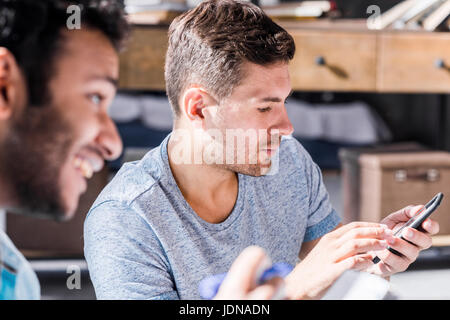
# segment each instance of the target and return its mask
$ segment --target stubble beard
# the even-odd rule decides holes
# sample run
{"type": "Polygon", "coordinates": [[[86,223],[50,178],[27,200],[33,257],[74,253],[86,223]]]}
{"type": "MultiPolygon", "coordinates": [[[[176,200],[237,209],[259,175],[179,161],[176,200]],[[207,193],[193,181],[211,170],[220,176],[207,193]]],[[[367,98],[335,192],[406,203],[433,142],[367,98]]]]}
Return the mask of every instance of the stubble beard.
{"type": "Polygon", "coordinates": [[[1,176],[11,188],[16,200],[16,205],[8,211],[38,217],[51,218],[58,221],[65,220],[66,210],[59,181],[61,169],[67,158],[73,141],[69,127],[62,116],[53,106],[41,106],[39,107],[28,107],[21,118],[15,121],[1,149],[0,162],[0,167],[1,176]]]}

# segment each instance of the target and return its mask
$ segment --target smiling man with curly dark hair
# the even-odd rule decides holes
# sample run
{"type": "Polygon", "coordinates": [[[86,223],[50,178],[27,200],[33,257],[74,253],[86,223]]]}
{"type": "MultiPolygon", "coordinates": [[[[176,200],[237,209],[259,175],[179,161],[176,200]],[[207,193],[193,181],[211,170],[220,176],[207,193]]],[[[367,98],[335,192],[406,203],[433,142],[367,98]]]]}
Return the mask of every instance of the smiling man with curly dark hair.
{"type": "MultiPolygon", "coordinates": [[[[122,151],[122,143],[115,126],[107,112],[116,91],[119,66],[118,51],[128,30],[122,7],[115,1],[77,0],[70,1],[60,0],[37,1],[33,0],[0,0],[0,208],[6,208],[9,212],[62,220],[68,219],[74,214],[81,194],[85,192],[88,179],[104,166],[104,160],[116,159],[122,151]],[[68,28],[68,21],[71,16],[67,7],[77,5],[80,24],[77,28],[68,28]]],[[[1,266],[0,299],[36,299],[40,297],[40,287],[37,277],[27,262],[4,233],[0,230],[0,258],[1,266]]]]}

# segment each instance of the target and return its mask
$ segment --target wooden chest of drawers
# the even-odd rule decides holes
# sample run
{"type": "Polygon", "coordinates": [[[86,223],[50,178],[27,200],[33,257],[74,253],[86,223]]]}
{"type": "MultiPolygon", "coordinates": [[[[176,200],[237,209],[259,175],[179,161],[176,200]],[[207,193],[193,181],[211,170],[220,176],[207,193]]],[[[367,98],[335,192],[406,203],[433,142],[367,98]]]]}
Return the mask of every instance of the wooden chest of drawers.
{"type": "MultiPolygon", "coordinates": [[[[372,31],[367,30],[365,21],[315,22],[301,22],[282,24],[295,39],[297,50],[290,67],[293,89],[299,91],[352,91],[375,92],[430,93],[450,93],[450,33],[426,32],[372,31]]],[[[121,65],[120,88],[136,90],[165,90],[164,75],[164,62],[167,45],[167,34],[168,26],[151,26],[135,25],[127,49],[121,56],[121,65]]]]}
{"type": "Polygon", "coordinates": [[[300,31],[296,30],[290,33],[294,38],[296,45],[296,54],[293,60],[290,64],[290,68],[293,90],[304,90],[369,91],[375,90],[376,80],[376,36],[372,34],[345,32],[329,32],[309,30],[310,31],[300,31]]]}
{"type": "Polygon", "coordinates": [[[395,34],[383,34],[378,37],[379,48],[377,88],[381,91],[406,92],[450,92],[450,33],[397,33],[395,34]]]}

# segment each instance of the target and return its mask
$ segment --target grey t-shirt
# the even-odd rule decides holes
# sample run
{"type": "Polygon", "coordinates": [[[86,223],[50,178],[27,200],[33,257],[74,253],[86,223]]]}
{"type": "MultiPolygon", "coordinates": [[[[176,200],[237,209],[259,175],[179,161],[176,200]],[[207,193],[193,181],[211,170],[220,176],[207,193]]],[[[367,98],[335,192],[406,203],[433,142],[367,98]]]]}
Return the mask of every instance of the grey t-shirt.
{"type": "Polygon", "coordinates": [[[257,245],[265,249],[273,262],[285,262],[294,265],[299,262],[298,256],[302,243],[319,238],[336,227],[340,219],[330,204],[328,194],[323,184],[320,170],[297,140],[288,136],[283,138],[277,156],[278,167],[274,174],[259,177],[255,177],[238,174],[238,196],[234,208],[226,220],[217,224],[208,223],[199,217],[185,200],[174,179],[168,161],[167,144],[170,134],[160,146],[149,152],[142,160],[125,164],[100,195],[89,212],[84,225],[85,255],[98,299],[199,299],[198,283],[207,276],[226,272],[243,249],[251,245],[257,245]]]}

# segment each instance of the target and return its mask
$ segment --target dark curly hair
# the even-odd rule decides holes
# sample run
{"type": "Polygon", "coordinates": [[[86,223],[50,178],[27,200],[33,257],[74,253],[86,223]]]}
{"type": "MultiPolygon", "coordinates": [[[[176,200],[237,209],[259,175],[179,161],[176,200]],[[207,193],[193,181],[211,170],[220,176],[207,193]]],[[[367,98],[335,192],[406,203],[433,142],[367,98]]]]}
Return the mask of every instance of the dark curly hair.
{"type": "Polygon", "coordinates": [[[166,58],[165,73],[167,94],[175,115],[179,115],[178,99],[187,86],[193,83],[203,85],[220,99],[228,96],[239,83],[243,77],[241,67],[244,61],[248,61],[262,66],[281,61],[287,62],[293,58],[295,51],[295,44],[293,38],[280,26],[273,21],[257,6],[245,1],[223,0],[206,0],[193,9],[176,18],[172,23],[169,30],[169,44],[166,58]]]}
{"type": "Polygon", "coordinates": [[[13,54],[27,81],[28,93],[28,105],[39,106],[49,102],[51,96],[47,89],[47,85],[54,71],[52,67],[63,45],[62,29],[67,28],[67,22],[70,15],[68,7],[75,4],[80,8],[81,28],[89,28],[99,30],[109,39],[116,50],[120,50],[128,33],[129,27],[125,18],[123,5],[121,1],[107,0],[0,0],[0,47],[5,47],[13,54]]]}

